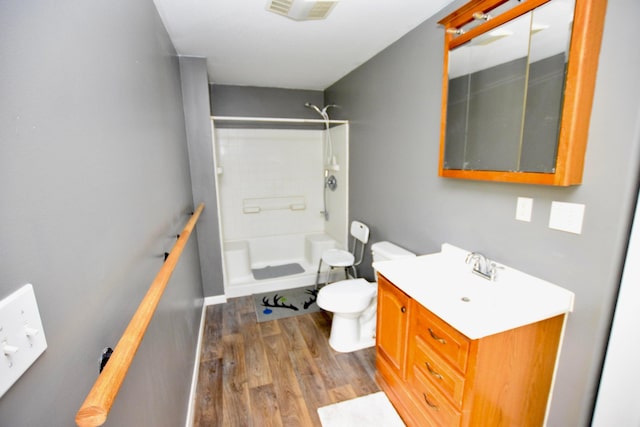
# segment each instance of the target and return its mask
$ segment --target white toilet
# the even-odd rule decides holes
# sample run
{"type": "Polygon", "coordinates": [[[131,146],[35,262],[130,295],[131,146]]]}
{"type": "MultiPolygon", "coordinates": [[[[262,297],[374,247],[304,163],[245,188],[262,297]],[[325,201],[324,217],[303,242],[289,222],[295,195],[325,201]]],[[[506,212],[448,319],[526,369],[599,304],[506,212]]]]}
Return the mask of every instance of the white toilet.
{"type": "MultiPolygon", "coordinates": [[[[333,317],[329,343],[332,348],[339,352],[350,352],[373,346],[375,341],[377,299],[377,283],[372,283],[360,278],[340,281],[328,285],[320,289],[317,298],[317,303],[319,307],[327,311],[333,312],[333,317]]],[[[387,241],[374,243],[371,247],[373,262],[415,257],[415,254],[387,241]]]]}

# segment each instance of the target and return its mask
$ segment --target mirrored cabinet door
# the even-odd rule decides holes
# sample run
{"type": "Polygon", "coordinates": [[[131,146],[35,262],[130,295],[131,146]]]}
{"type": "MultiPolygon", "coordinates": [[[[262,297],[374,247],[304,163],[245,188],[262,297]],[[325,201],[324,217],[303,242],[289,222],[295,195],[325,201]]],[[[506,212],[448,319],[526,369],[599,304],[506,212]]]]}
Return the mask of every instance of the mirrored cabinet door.
{"type": "Polygon", "coordinates": [[[555,185],[575,185],[581,182],[582,170],[601,34],[606,2],[601,0],[531,0],[525,1],[480,0],[471,2],[439,22],[445,26],[445,52],[442,113],[440,175],[446,177],[555,185]]]}
{"type": "Polygon", "coordinates": [[[485,33],[449,52],[448,79],[447,123],[444,167],[448,169],[518,171],[527,89],[529,34],[532,13],[528,13],[485,33]]]}

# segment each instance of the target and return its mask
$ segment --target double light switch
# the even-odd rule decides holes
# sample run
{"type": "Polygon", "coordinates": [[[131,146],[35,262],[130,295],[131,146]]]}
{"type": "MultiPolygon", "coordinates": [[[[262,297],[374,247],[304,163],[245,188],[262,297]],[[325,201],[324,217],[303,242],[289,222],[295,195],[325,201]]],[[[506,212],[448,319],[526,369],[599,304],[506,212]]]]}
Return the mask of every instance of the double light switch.
{"type": "Polygon", "coordinates": [[[4,299],[0,303],[0,398],[35,361],[44,351],[47,347],[45,336],[37,305],[32,284],[27,284],[4,299]]]}

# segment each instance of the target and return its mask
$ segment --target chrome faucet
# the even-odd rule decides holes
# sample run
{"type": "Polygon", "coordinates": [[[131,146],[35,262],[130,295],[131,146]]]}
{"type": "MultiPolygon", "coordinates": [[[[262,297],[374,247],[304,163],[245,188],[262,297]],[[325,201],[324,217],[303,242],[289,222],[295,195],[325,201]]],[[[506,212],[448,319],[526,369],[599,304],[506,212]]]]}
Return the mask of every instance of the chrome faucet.
{"type": "Polygon", "coordinates": [[[496,271],[497,267],[495,262],[492,261],[479,252],[472,252],[467,255],[465,262],[470,265],[473,261],[473,273],[474,273],[488,280],[493,281],[496,279],[496,271]]]}

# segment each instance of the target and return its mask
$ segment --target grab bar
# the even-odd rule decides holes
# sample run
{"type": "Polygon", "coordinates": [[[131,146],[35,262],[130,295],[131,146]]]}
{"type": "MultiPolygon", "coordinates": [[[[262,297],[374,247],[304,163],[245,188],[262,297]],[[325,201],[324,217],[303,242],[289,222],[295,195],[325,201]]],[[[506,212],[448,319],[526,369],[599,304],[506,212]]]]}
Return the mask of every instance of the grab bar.
{"type": "Polygon", "coordinates": [[[242,209],[244,214],[253,214],[265,211],[280,210],[289,210],[293,211],[304,210],[306,209],[306,201],[304,196],[285,196],[281,197],[274,197],[252,198],[243,199],[243,205],[242,209]]]}
{"type": "Polygon", "coordinates": [[[204,208],[204,204],[200,204],[189,220],[180,234],[169,255],[150,286],[148,291],[137,309],[114,350],[108,362],[94,384],[76,415],[75,422],[80,427],[95,427],[104,424],[113,403],[117,395],[153,315],[157,307],[168,282],[175,268],[184,248],[199,217],[204,208]]]}

